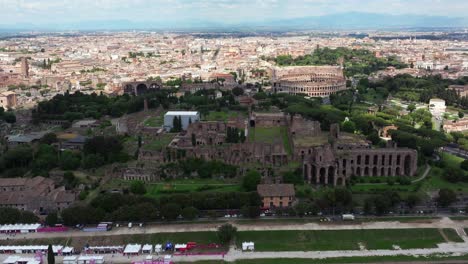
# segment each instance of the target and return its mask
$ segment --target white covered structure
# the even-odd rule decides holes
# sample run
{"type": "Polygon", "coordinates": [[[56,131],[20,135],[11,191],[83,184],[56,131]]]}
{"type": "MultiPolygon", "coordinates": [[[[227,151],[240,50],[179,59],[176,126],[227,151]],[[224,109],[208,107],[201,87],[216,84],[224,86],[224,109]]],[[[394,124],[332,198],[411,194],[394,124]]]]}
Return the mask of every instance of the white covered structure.
{"type": "Polygon", "coordinates": [[[151,254],[153,251],[153,246],[149,244],[144,244],[146,245],[143,245],[142,249],[142,253],[145,254],[151,254]]]}
{"type": "Polygon", "coordinates": [[[255,245],[254,242],[243,242],[242,245],[242,250],[245,251],[253,251],[255,249],[255,245]]]}
{"type": "Polygon", "coordinates": [[[174,248],[176,252],[177,251],[183,251],[187,249],[187,244],[175,244],[174,248]]]}
{"type": "Polygon", "coordinates": [[[3,264],[41,264],[41,262],[40,260],[33,257],[29,257],[13,256],[8,256],[3,262],[3,264]]]}
{"type": "MultiPolygon", "coordinates": [[[[21,254],[31,254],[35,253],[39,251],[41,252],[45,252],[49,249],[47,245],[6,245],[4,246],[0,246],[0,254],[12,253],[21,254]]],[[[52,249],[55,255],[68,255],[73,253],[75,248],[71,247],[66,247],[59,245],[54,245],[53,244],[52,249]]]]}
{"type": "Polygon", "coordinates": [[[142,248],[142,245],[140,244],[127,244],[125,248],[123,254],[126,255],[138,255],[140,252],[142,248]]]}
{"type": "Polygon", "coordinates": [[[429,110],[432,115],[436,117],[441,117],[446,111],[446,107],[445,100],[436,98],[432,98],[434,99],[430,99],[429,104],[429,110]]]}
{"type": "Polygon", "coordinates": [[[195,111],[168,111],[164,116],[164,128],[166,131],[170,131],[173,127],[173,120],[176,116],[181,118],[182,128],[184,130],[186,130],[189,124],[192,123],[196,122],[200,120],[200,117],[199,112],[195,111]]]}
{"type": "Polygon", "coordinates": [[[37,232],[37,229],[41,227],[41,225],[37,223],[33,224],[9,224],[0,226],[0,233],[26,233],[37,232]]]}
{"type": "Polygon", "coordinates": [[[95,255],[83,255],[78,257],[77,262],[76,264],[103,264],[104,262],[104,258],[103,256],[95,255]]]}
{"type": "Polygon", "coordinates": [[[162,252],[162,245],[161,244],[157,244],[156,246],[155,244],[155,252],[158,253],[162,252]]]}
{"type": "Polygon", "coordinates": [[[124,246],[91,246],[87,248],[84,249],[89,253],[90,252],[97,254],[102,254],[115,253],[119,253],[123,252],[124,248],[124,246]]]}
{"type": "Polygon", "coordinates": [[[76,256],[66,256],[65,258],[64,256],[62,263],[65,264],[77,264],[77,261],[78,257],[76,256]]]}

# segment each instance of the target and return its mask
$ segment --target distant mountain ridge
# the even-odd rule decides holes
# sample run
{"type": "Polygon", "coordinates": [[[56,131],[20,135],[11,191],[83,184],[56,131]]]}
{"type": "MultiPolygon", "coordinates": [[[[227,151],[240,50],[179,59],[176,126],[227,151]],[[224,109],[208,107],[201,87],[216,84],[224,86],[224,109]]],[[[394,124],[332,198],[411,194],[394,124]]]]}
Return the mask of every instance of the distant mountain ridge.
{"type": "Polygon", "coordinates": [[[338,13],[320,16],[315,16],[285,19],[253,20],[240,23],[233,23],[219,22],[211,20],[197,19],[188,19],[149,21],[111,20],[106,20],[84,21],[70,23],[45,24],[23,23],[11,25],[0,25],[0,31],[8,31],[21,30],[25,31],[38,30],[50,31],[73,30],[149,30],[153,29],[164,30],[179,30],[202,29],[229,30],[256,30],[302,30],[325,29],[372,29],[395,28],[447,27],[468,27],[468,17],[433,16],[427,15],[399,15],[353,12],[338,13]]]}

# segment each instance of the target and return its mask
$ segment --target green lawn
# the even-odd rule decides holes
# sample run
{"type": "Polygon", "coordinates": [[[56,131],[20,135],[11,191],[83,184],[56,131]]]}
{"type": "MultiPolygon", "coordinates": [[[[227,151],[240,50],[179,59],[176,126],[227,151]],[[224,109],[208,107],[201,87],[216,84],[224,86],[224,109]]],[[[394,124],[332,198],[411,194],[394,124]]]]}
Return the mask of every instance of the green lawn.
{"type": "Polygon", "coordinates": [[[147,196],[156,197],[166,194],[178,193],[201,192],[233,192],[241,190],[241,186],[236,183],[228,183],[219,180],[213,179],[191,179],[187,180],[178,180],[166,182],[155,184],[149,184],[147,187],[147,196]]]}
{"type": "Polygon", "coordinates": [[[463,242],[463,239],[459,236],[455,230],[456,229],[449,228],[445,228],[441,230],[446,236],[450,242],[463,242]]]}
{"type": "Polygon", "coordinates": [[[248,133],[248,137],[249,141],[253,142],[272,143],[278,142],[282,142],[285,148],[286,152],[290,155],[292,154],[292,148],[290,144],[287,132],[287,128],[282,126],[283,127],[258,127],[249,129],[248,133]]]}
{"type": "Polygon", "coordinates": [[[203,119],[203,120],[208,121],[227,121],[228,119],[233,117],[233,118],[237,117],[242,116],[242,114],[238,112],[232,111],[210,111],[209,114],[204,116],[203,119]]]}
{"type": "Polygon", "coordinates": [[[440,154],[441,157],[446,163],[448,167],[457,168],[459,168],[460,167],[460,163],[464,161],[464,159],[454,155],[446,153],[445,154],[444,152],[440,154]]]}
{"type": "Polygon", "coordinates": [[[161,150],[169,144],[175,136],[177,134],[166,133],[168,134],[163,134],[158,137],[158,138],[153,140],[147,139],[143,142],[143,149],[150,150],[161,150]]]}
{"type": "Polygon", "coordinates": [[[301,231],[297,230],[291,231],[251,231],[239,232],[236,238],[238,246],[244,241],[252,241],[256,243],[255,246],[256,251],[313,251],[336,250],[358,250],[360,242],[368,249],[392,249],[394,245],[399,245],[402,249],[417,248],[434,248],[437,244],[445,241],[437,229],[390,229],[388,230],[329,230],[325,231],[321,230],[313,230],[301,231]]]}
{"type": "Polygon", "coordinates": [[[161,115],[157,116],[150,117],[144,121],[144,125],[146,126],[153,127],[159,127],[163,126],[164,122],[164,114],[162,113],[161,115]]]}
{"type": "Polygon", "coordinates": [[[468,192],[468,183],[463,182],[453,183],[446,181],[443,177],[444,171],[445,170],[437,167],[432,167],[431,171],[428,176],[428,177],[424,182],[423,187],[422,185],[422,190],[427,191],[436,190],[442,188],[449,188],[456,191],[468,192]]]}
{"type": "Polygon", "coordinates": [[[357,263],[387,263],[410,262],[416,261],[420,263],[425,261],[429,264],[433,262],[430,261],[438,261],[461,260],[468,260],[468,255],[462,256],[442,256],[438,255],[422,256],[417,257],[415,256],[409,256],[402,255],[398,256],[383,256],[361,257],[345,257],[321,259],[286,258],[258,259],[251,259],[239,260],[232,262],[228,262],[220,260],[188,262],[178,262],[181,264],[186,264],[190,263],[195,264],[279,264],[277,263],[286,264],[334,264],[357,263]]]}

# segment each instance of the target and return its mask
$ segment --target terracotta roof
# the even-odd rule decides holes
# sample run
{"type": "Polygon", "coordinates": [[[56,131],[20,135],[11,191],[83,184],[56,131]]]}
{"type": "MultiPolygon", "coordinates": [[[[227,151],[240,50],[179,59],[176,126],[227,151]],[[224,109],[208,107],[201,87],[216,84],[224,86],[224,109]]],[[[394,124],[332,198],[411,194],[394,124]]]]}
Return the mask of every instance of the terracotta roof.
{"type": "Polygon", "coordinates": [[[260,184],[258,185],[257,186],[257,191],[261,197],[272,196],[294,196],[295,194],[294,185],[292,184],[260,184]]]}
{"type": "Polygon", "coordinates": [[[0,178],[0,187],[15,186],[25,185],[25,184],[27,180],[26,178],[0,178]]]}

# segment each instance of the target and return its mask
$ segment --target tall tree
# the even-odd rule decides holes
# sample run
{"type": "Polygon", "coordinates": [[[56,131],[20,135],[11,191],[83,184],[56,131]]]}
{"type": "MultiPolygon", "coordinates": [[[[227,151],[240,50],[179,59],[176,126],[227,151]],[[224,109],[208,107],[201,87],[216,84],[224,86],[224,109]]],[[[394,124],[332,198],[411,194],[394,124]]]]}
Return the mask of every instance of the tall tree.
{"type": "Polygon", "coordinates": [[[55,264],[55,258],[52,246],[53,245],[49,244],[47,254],[47,258],[48,264],[55,264]]]}

